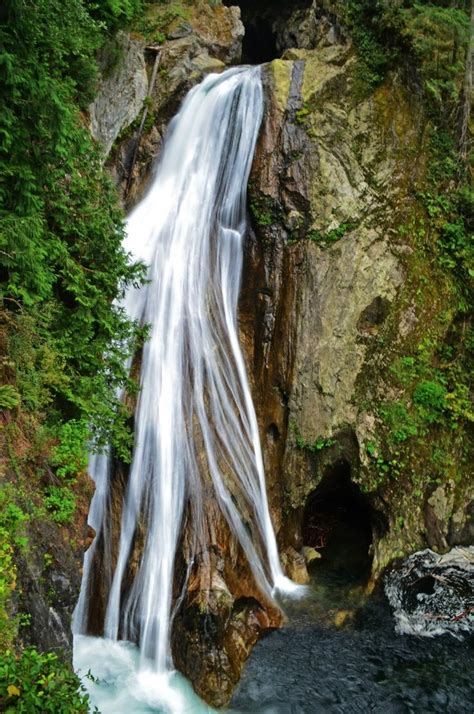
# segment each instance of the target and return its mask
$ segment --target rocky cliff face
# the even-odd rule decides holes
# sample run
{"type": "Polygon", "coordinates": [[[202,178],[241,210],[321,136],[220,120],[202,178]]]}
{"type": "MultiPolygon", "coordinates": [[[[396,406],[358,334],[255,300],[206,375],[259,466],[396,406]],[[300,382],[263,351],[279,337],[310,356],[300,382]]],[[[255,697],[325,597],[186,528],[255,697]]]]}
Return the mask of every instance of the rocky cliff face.
{"type": "Polygon", "coordinates": [[[381,333],[408,275],[404,258],[411,249],[398,237],[397,228],[413,209],[410,192],[423,175],[423,110],[394,76],[373,95],[359,100],[355,94],[355,57],[349,45],[337,44],[323,48],[287,52],[288,59],[274,61],[266,71],[268,106],[251,184],[251,201],[257,238],[250,242],[251,252],[247,275],[251,274],[249,290],[258,293],[258,312],[246,320],[251,324],[250,343],[257,368],[256,391],[261,397],[260,417],[264,419],[267,445],[267,471],[270,483],[276,478],[275,493],[282,493],[282,541],[301,547],[301,534],[287,529],[288,520],[298,524],[307,499],[333,463],[348,462],[354,479],[363,480],[366,442],[372,440],[377,418],[358,399],[358,388],[381,333]]]}
{"type": "Polygon", "coordinates": [[[170,6],[166,4],[151,4],[139,25],[139,31],[128,34],[121,33],[103,50],[101,60],[102,76],[97,97],[90,109],[91,132],[102,146],[106,163],[128,208],[136,203],[145,189],[152,165],[159,152],[163,134],[169,122],[177,111],[186,93],[210,72],[221,72],[226,66],[240,62],[244,32],[239,8],[212,5],[205,0],[199,0],[191,5],[178,2],[170,6]],[[145,122],[139,132],[145,111],[145,122]]]}
{"type": "MultiPolygon", "coordinates": [[[[422,102],[397,74],[389,77],[380,88],[364,96],[358,85],[357,60],[350,45],[342,41],[327,42],[327,31],[323,45],[309,50],[290,50],[266,68],[267,108],[250,187],[250,200],[254,229],[249,241],[242,309],[242,324],[250,363],[254,365],[256,398],[266,456],[266,469],[282,546],[300,549],[304,542],[304,511],[321,482],[344,471],[364,494],[371,514],[373,574],[375,578],[391,559],[427,544],[440,548],[472,538],[473,478],[443,473],[425,461],[421,466],[416,441],[412,450],[405,450],[408,434],[394,432],[393,403],[399,404],[406,395],[397,370],[414,348],[421,352],[427,339],[443,341],[449,329],[449,315],[440,321],[440,313],[449,301],[449,288],[420,243],[420,205],[416,197],[423,187],[427,168],[427,144],[430,128],[422,102]],[[420,300],[420,279],[429,296],[427,301],[420,300]],[[395,453],[397,458],[385,460],[383,453],[395,453]]],[[[439,436],[425,433],[426,441],[439,436]]]]}
{"type": "MultiPolygon", "coordinates": [[[[401,74],[392,74],[373,92],[363,84],[355,50],[334,17],[316,3],[272,21],[278,50],[284,55],[263,67],[266,109],[249,188],[250,218],[240,310],[241,332],[260,426],[273,519],[288,575],[303,583],[307,577],[308,553],[322,547],[329,532],[313,533],[323,508],[357,510],[363,522],[369,570],[373,581],[392,559],[427,545],[441,550],[473,539],[474,485],[461,455],[459,437],[445,424],[424,422],[414,407],[414,383],[428,383],[437,345],[449,340],[453,317],[450,282],[434,264],[425,215],[417,195],[425,188],[431,127],[420,95],[401,74]]],[[[207,73],[239,60],[243,30],[237,9],[200,2],[176,18],[164,18],[154,5],[146,38],[128,40],[127,58],[111,77],[117,91],[103,85],[93,112],[94,131],[107,152],[112,135],[118,136],[107,161],[121,191],[132,174],[127,204],[132,205],[142,194],[164,130],[187,90],[207,73]],[[149,115],[133,166],[145,66],[150,84],[156,48],[152,33],[166,24],[167,38],[161,49],[156,83],[148,91],[149,115]],[[127,104],[118,111],[120,127],[111,120],[106,98],[111,91],[127,104]],[[134,87],[132,102],[119,86],[134,87]]],[[[265,627],[278,625],[282,617],[255,589],[250,572],[213,504],[209,503],[209,554],[194,569],[174,626],[173,649],[176,665],[190,678],[199,694],[214,705],[226,704],[252,646],[265,627]]],[[[185,524],[182,554],[176,569],[176,597],[187,565],[186,539],[193,524],[185,524]]]]}

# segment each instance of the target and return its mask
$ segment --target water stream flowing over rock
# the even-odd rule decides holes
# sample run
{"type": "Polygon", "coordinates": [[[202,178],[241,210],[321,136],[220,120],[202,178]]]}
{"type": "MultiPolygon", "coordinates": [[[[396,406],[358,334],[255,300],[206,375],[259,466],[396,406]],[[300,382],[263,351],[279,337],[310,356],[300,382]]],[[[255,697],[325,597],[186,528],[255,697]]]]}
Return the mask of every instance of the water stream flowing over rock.
{"type": "Polygon", "coordinates": [[[128,315],[151,327],[141,358],[140,394],[135,414],[135,447],[129,472],[116,464],[113,454],[94,456],[90,468],[97,487],[89,521],[98,534],[86,557],[82,589],[74,622],[78,633],[104,634],[107,639],[139,642],[142,669],[161,676],[173,668],[170,645],[172,621],[188,589],[206,591],[209,604],[215,598],[232,607],[232,598],[216,564],[212,532],[219,517],[211,512],[217,508],[246,559],[261,597],[271,602],[273,588],[291,586],[282,573],[268,507],[259,434],[238,337],[236,320],[246,216],[246,188],[263,109],[260,68],[237,68],[208,78],[191,92],[172,125],[150,191],[128,220],[125,247],[149,266],[147,285],[129,290],[123,303],[128,315]],[[175,573],[178,549],[180,553],[179,573],[175,573]]]}

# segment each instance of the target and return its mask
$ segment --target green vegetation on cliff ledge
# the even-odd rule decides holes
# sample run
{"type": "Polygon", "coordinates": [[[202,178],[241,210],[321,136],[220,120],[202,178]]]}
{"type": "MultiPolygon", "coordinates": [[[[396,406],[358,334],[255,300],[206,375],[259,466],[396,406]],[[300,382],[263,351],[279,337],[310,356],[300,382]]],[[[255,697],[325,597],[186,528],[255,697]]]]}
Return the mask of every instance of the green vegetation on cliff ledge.
{"type": "Polygon", "coordinates": [[[431,2],[416,0],[405,0],[401,2],[386,2],[382,0],[350,0],[346,2],[339,0],[324,0],[323,5],[336,14],[348,29],[356,46],[361,66],[361,78],[373,87],[385,79],[386,72],[402,62],[418,67],[425,87],[437,101],[456,100],[458,96],[458,79],[465,69],[466,52],[470,31],[469,12],[471,5],[468,0],[451,1],[445,0],[435,0],[431,2]]]}
{"type": "Polygon", "coordinates": [[[127,437],[115,393],[127,381],[121,362],[135,336],[135,330],[112,301],[121,296],[126,285],[140,278],[140,267],[131,265],[121,248],[123,223],[114,192],[101,167],[100,159],[78,109],[93,97],[96,71],[94,52],[103,39],[103,26],[88,15],[86,6],[79,1],[64,5],[54,0],[6,3],[6,17],[0,27],[3,48],[0,58],[3,67],[0,164],[0,208],[1,292],[7,336],[7,350],[14,365],[4,365],[4,380],[14,382],[21,400],[19,409],[32,412],[48,411],[50,425],[68,419],[84,419],[93,424],[99,437],[113,436],[124,453],[127,437]]]}
{"type": "Polygon", "coordinates": [[[92,437],[100,444],[111,438],[121,458],[126,459],[131,438],[127,424],[128,413],[115,396],[120,388],[134,389],[122,365],[141,334],[116,305],[126,286],[142,280],[142,266],[133,265],[122,249],[123,217],[113,188],[101,165],[100,156],[90,136],[83,113],[94,96],[97,76],[96,53],[111,31],[131,19],[143,4],[138,0],[107,0],[100,4],[79,0],[5,0],[0,10],[0,341],[2,355],[0,367],[1,470],[0,475],[0,704],[1,711],[88,711],[84,698],[76,693],[78,681],[54,656],[20,648],[18,642],[24,641],[29,618],[21,613],[21,578],[24,574],[17,561],[29,562],[39,548],[32,540],[41,522],[68,526],[73,537],[77,493],[84,499],[85,485],[75,486],[86,465],[86,443],[92,437]]]}

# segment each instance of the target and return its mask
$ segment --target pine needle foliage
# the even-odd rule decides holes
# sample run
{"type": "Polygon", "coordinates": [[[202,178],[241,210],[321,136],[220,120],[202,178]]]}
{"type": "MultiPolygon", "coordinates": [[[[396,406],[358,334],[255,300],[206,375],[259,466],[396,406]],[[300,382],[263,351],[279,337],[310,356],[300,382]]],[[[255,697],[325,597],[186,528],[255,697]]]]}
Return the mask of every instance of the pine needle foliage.
{"type": "Polygon", "coordinates": [[[141,266],[133,265],[122,249],[123,218],[112,187],[101,166],[100,156],[90,136],[82,113],[94,95],[96,79],[95,52],[104,41],[107,26],[130,18],[137,3],[116,0],[100,6],[78,0],[6,0],[0,11],[0,261],[0,299],[14,321],[10,347],[15,354],[16,378],[24,409],[41,410],[47,406],[53,421],[82,418],[89,420],[102,440],[112,437],[124,454],[126,440],[125,413],[116,396],[128,380],[123,365],[138,332],[116,304],[127,285],[141,280],[141,266]],[[41,383],[41,389],[31,390],[32,383],[41,383]],[[46,355],[49,367],[43,368],[46,355]]]}

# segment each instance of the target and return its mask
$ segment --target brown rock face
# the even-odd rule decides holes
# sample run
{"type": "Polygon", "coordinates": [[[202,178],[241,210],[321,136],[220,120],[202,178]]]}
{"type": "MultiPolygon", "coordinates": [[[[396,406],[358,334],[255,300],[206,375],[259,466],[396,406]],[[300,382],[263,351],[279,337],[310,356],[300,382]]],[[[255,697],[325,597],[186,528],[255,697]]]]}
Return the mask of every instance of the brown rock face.
{"type": "MultiPolygon", "coordinates": [[[[172,644],[174,662],[178,669],[189,677],[197,693],[215,706],[223,706],[228,702],[237,683],[243,666],[262,630],[266,628],[280,626],[282,619],[280,611],[262,595],[256,586],[248,564],[215,503],[209,502],[206,509],[208,532],[208,551],[200,555],[198,561],[193,564],[181,605],[174,620],[172,644]]],[[[187,557],[186,539],[192,534],[193,524],[189,522],[185,525],[183,546],[176,570],[177,598],[181,589],[180,583],[190,565],[187,557]]]]}
{"type": "MultiPolygon", "coordinates": [[[[474,490],[470,475],[454,481],[443,473],[441,486],[435,489],[427,475],[416,489],[416,473],[434,468],[418,461],[419,446],[405,450],[403,464],[381,455],[396,451],[383,409],[399,399],[410,400],[393,378],[397,355],[413,354],[413,348],[440,334],[440,313],[450,301],[442,277],[433,270],[417,231],[422,210],[416,196],[426,180],[427,144],[430,128],[421,102],[398,75],[392,75],[374,91],[361,91],[355,50],[343,40],[328,42],[326,30],[316,49],[292,49],[264,68],[266,111],[248,192],[252,225],[247,242],[240,321],[263,444],[269,496],[282,553],[301,552],[302,546],[315,545],[304,540],[305,519],[312,520],[309,504],[337,498],[344,490],[364,516],[369,535],[372,577],[377,577],[391,559],[429,545],[445,551],[451,544],[468,542],[474,490]],[[433,286],[430,304],[420,302],[419,273],[430,275],[422,282],[433,286]],[[460,503],[467,505],[461,516],[460,503]]],[[[298,572],[296,557],[287,572],[298,572]]]]}
{"type": "MultiPolygon", "coordinates": [[[[420,99],[394,74],[374,91],[360,90],[355,53],[338,26],[312,2],[309,13],[297,10],[288,23],[276,26],[278,48],[287,48],[283,58],[263,67],[266,109],[249,188],[250,219],[240,303],[240,329],[260,430],[271,511],[284,566],[289,576],[302,583],[307,579],[307,563],[317,560],[327,533],[316,531],[319,513],[330,523],[329,502],[358,510],[366,543],[367,568],[375,578],[390,560],[428,544],[442,549],[472,537],[472,480],[448,480],[434,489],[424,483],[415,499],[410,475],[420,466],[415,456],[395,468],[381,457],[388,436],[378,408],[386,399],[396,400],[401,394],[389,377],[394,355],[404,355],[430,333],[442,308],[439,295],[444,283],[431,270],[429,257],[417,243],[416,232],[421,211],[414,194],[425,181],[428,125],[420,99]],[[417,277],[419,270],[433,279],[432,305],[422,307],[417,300],[417,277]]],[[[193,523],[185,521],[175,574],[175,600],[179,603],[173,624],[172,645],[174,661],[204,699],[217,706],[226,705],[252,647],[263,630],[281,624],[282,614],[257,591],[250,569],[214,502],[206,504],[208,548],[192,563],[189,554],[193,523]]],[[[154,121],[145,133],[134,172],[130,202],[138,201],[159,148],[164,127],[187,90],[206,73],[238,58],[240,37],[238,14],[230,8],[218,8],[227,40],[217,38],[209,13],[189,19],[189,28],[176,28],[163,47],[162,70],[152,97],[154,121]]],[[[133,136],[120,141],[111,154],[118,182],[123,184],[133,136]]],[[[91,630],[99,632],[105,593],[98,584],[106,563],[98,555],[96,575],[98,621],[91,622],[91,630]]],[[[118,529],[117,511],[126,481],[126,472],[118,470],[110,517],[118,529]]]]}
{"type": "MultiPolygon", "coordinates": [[[[248,239],[241,304],[241,328],[254,384],[254,393],[264,449],[267,482],[274,519],[288,573],[298,573],[298,561],[303,543],[304,506],[323,478],[335,471],[350,474],[353,481],[361,479],[365,439],[372,424],[365,411],[355,404],[358,382],[366,367],[371,341],[375,340],[406,277],[392,226],[402,220],[408,188],[424,172],[422,159],[412,164],[407,178],[407,147],[420,145],[423,134],[422,113],[410,103],[394,78],[370,98],[356,100],[353,89],[355,60],[349,45],[342,43],[304,52],[296,50],[287,53],[288,59],[274,61],[264,69],[267,105],[250,184],[250,202],[253,228],[248,239]],[[292,562],[288,563],[288,553],[294,552],[292,562]]],[[[371,527],[375,541],[382,535],[384,518],[375,514],[371,527]]],[[[366,506],[375,509],[380,505],[375,497],[366,506]]]]}
{"type": "Polygon", "coordinates": [[[171,8],[165,3],[152,3],[143,19],[144,33],[119,34],[113,44],[104,50],[102,58],[103,75],[98,96],[91,108],[91,125],[94,136],[102,145],[109,169],[122,195],[127,185],[129,189],[126,199],[127,209],[137,203],[145,191],[152,165],[160,150],[164,131],[189,90],[211,72],[220,72],[227,66],[240,62],[244,31],[238,7],[212,6],[205,0],[189,3],[179,0],[171,8]],[[138,136],[138,128],[146,104],[147,118],[140,140],[135,163],[131,166],[138,136]],[[156,53],[160,54],[155,83],[151,84],[156,53]],[[119,61],[114,64],[117,47],[120,51],[119,61]]]}

